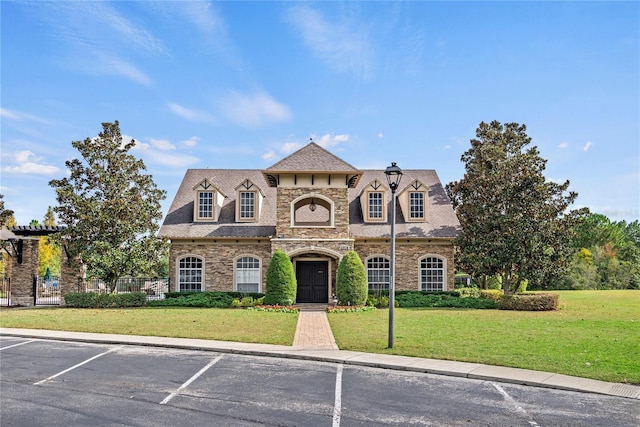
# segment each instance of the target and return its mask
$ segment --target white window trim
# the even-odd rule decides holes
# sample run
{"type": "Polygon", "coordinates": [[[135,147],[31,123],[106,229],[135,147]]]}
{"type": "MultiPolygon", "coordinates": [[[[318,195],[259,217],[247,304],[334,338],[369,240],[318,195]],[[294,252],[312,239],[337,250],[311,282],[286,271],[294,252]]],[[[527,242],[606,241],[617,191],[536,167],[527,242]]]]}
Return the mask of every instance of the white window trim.
{"type": "MultiPolygon", "coordinates": [[[[369,271],[368,264],[371,259],[376,258],[382,258],[389,262],[389,287],[385,290],[389,290],[390,286],[391,278],[391,270],[390,272],[391,265],[390,260],[390,256],[381,254],[375,254],[366,258],[364,262],[365,268],[367,275],[367,287],[368,291],[371,291],[370,286],[368,280],[369,275],[369,271]]],[[[384,290],[386,289],[381,289],[384,290]]]]}
{"type": "Polygon", "coordinates": [[[242,254],[237,256],[233,260],[233,287],[234,291],[238,292],[237,285],[237,261],[242,258],[246,257],[253,258],[258,260],[259,280],[257,293],[262,293],[264,288],[263,281],[263,267],[262,269],[263,263],[262,258],[253,254],[242,254]]]}
{"type": "Polygon", "coordinates": [[[200,285],[200,292],[203,292],[205,289],[205,285],[206,281],[205,272],[206,263],[205,259],[201,256],[194,254],[187,254],[183,255],[175,259],[175,291],[180,293],[180,261],[186,258],[194,258],[199,259],[202,263],[202,273],[201,275],[202,281],[200,285]]]}
{"type": "MultiPolygon", "coordinates": [[[[443,262],[443,280],[442,287],[439,291],[445,291],[448,285],[447,268],[447,258],[437,254],[426,254],[418,259],[418,290],[422,292],[422,269],[421,265],[423,260],[427,258],[437,258],[443,262]]],[[[430,291],[432,292],[438,292],[437,291],[430,291]]]]}

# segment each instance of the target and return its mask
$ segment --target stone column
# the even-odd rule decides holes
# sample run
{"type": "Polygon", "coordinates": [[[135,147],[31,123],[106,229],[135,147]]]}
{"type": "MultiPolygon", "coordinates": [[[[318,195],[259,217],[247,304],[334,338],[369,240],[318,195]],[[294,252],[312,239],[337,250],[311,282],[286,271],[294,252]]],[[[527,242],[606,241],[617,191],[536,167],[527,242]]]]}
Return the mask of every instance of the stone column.
{"type": "Polygon", "coordinates": [[[79,282],[84,276],[84,272],[82,264],[78,257],[68,257],[67,253],[63,250],[61,255],[62,259],[61,265],[60,290],[60,305],[64,307],[65,303],[64,298],[67,293],[79,292],[81,291],[78,287],[79,282]]]}
{"type": "Polygon", "coordinates": [[[11,257],[11,305],[33,306],[34,302],[33,284],[37,277],[38,269],[39,239],[35,238],[21,238],[13,242],[14,247],[10,247],[11,257]]]}

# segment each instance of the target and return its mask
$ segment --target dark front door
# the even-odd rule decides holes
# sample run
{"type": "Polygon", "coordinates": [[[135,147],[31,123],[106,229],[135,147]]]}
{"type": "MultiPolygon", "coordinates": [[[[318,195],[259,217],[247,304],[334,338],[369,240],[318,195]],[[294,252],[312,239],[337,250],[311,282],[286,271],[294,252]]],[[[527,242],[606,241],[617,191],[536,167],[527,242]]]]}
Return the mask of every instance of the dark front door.
{"type": "Polygon", "coordinates": [[[297,261],[296,266],[297,294],[297,303],[328,303],[328,261],[297,261]]]}

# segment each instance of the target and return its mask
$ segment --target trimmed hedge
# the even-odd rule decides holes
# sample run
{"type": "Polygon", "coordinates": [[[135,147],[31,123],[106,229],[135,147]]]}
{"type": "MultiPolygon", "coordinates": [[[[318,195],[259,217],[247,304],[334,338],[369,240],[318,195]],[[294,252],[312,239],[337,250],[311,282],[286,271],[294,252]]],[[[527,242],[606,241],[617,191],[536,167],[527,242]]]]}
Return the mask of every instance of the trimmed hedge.
{"type": "Polygon", "coordinates": [[[398,307],[428,307],[453,308],[495,309],[499,305],[494,301],[487,299],[468,297],[460,297],[458,292],[437,292],[415,291],[400,291],[396,293],[395,301],[398,307]]]}
{"type": "Polygon", "coordinates": [[[532,311],[552,311],[557,309],[559,305],[559,294],[543,293],[545,294],[523,294],[505,295],[501,296],[499,303],[499,308],[503,310],[532,311]]]}
{"type": "Polygon", "coordinates": [[[120,294],[104,293],[67,293],[64,297],[65,306],[76,308],[115,308],[138,307],[144,306],[147,302],[146,293],[124,293],[120,294]]]}
{"type": "Polygon", "coordinates": [[[281,305],[286,306],[291,305],[296,302],[297,286],[296,277],[293,266],[289,257],[283,250],[279,249],[275,251],[267,269],[266,280],[266,288],[264,304],[269,305],[281,305]]]}
{"type": "MultiPolygon", "coordinates": [[[[193,307],[216,308],[227,308],[231,307],[233,302],[242,293],[234,292],[214,292],[208,291],[206,292],[174,292],[166,294],[165,299],[161,300],[155,300],[149,301],[147,305],[152,306],[160,306],[165,307],[169,306],[178,307],[193,307]]],[[[262,294],[253,294],[257,296],[262,294]]]]}
{"type": "Polygon", "coordinates": [[[336,296],[340,305],[345,306],[360,306],[366,304],[368,295],[367,276],[366,270],[357,252],[353,251],[348,251],[341,260],[338,266],[336,277],[336,296]]]}

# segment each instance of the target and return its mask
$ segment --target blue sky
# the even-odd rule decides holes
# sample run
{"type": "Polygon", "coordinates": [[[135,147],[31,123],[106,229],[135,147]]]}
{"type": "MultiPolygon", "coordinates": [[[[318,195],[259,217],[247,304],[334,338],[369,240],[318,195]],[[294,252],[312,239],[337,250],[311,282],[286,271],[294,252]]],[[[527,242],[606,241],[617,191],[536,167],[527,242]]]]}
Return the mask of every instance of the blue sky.
{"type": "Polygon", "coordinates": [[[167,191],[167,209],[187,168],[266,168],[312,139],[359,169],[384,168],[394,161],[406,169],[436,169],[443,184],[462,178],[464,171],[460,158],[481,121],[523,122],[547,163],[546,177],[550,180],[571,180],[571,189],[580,193],[575,207],[586,206],[615,220],[640,219],[640,2],[258,2],[18,2],[0,1],[1,23],[1,194],[21,226],[33,219],[42,220],[48,206],[56,204],[54,191],[47,182],[65,176],[65,160],[79,157],[70,142],[96,136],[103,122],[119,120],[123,134],[138,141],[133,153],[144,160],[159,187],[167,191]]]}

